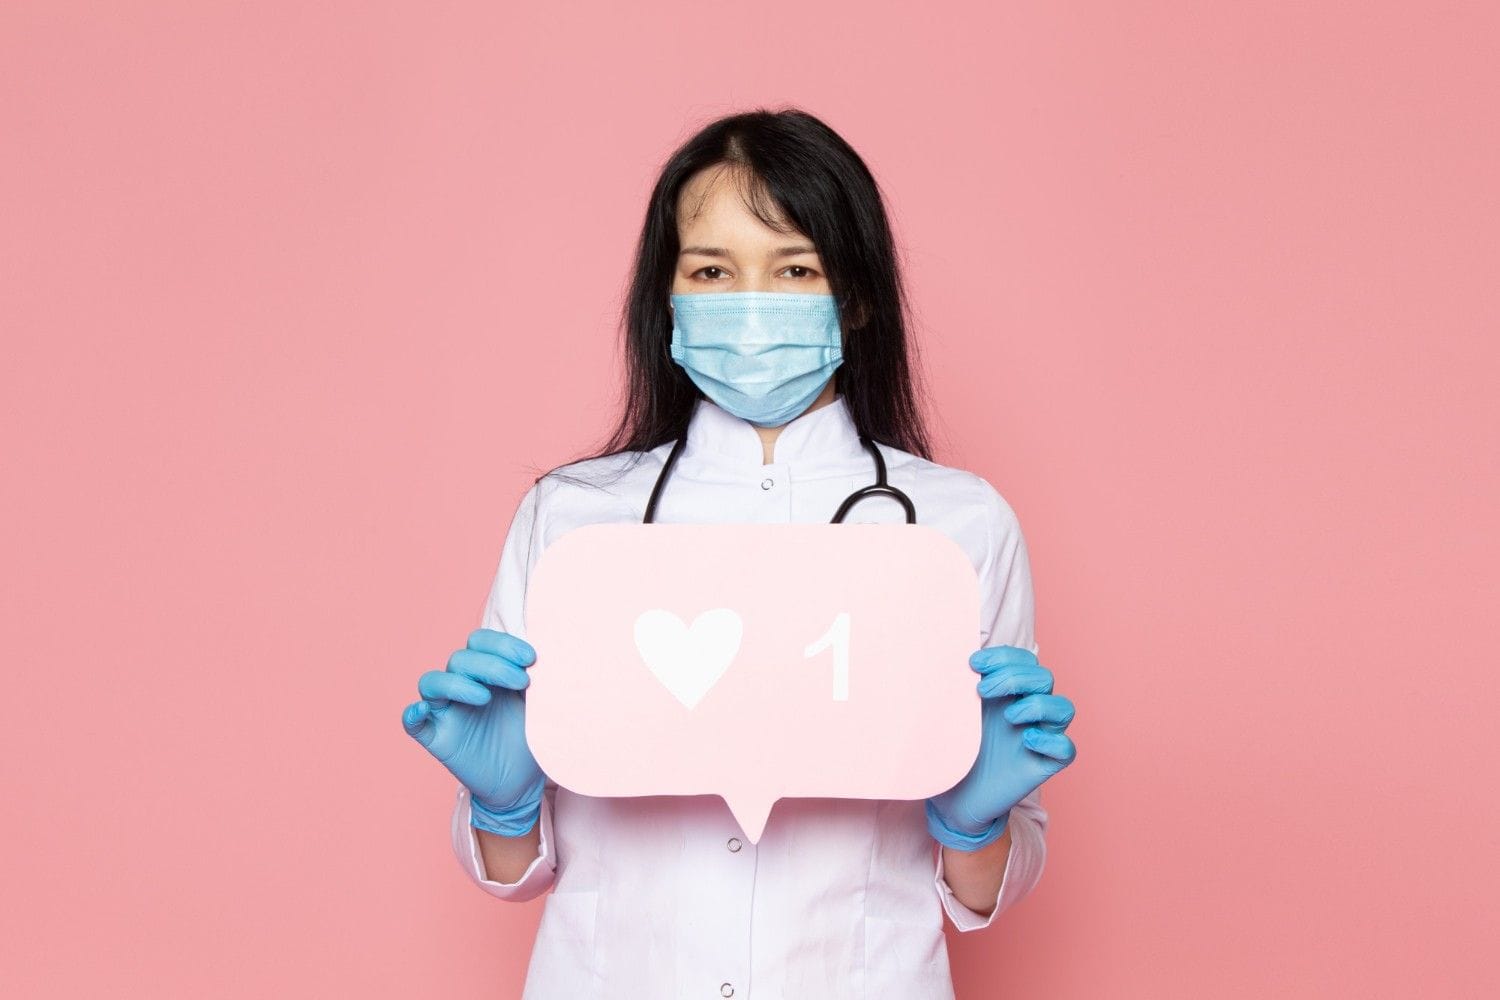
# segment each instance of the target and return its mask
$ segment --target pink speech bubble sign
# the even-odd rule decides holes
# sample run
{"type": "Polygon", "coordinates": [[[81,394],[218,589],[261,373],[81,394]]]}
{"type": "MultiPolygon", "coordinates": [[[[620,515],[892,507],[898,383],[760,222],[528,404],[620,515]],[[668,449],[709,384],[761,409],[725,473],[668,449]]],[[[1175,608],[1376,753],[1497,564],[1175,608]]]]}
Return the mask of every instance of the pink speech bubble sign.
{"type": "Polygon", "coordinates": [[[527,694],[527,740],[541,768],[560,785],[591,796],[720,794],[751,842],[758,842],[775,800],[784,797],[921,799],[949,788],[968,773],[980,744],[977,676],[966,663],[980,636],[977,575],[961,547],[936,529],[913,524],[716,525],[694,524],[597,524],[571,530],[549,545],[533,570],[526,601],[526,636],[538,652],[527,694]]]}

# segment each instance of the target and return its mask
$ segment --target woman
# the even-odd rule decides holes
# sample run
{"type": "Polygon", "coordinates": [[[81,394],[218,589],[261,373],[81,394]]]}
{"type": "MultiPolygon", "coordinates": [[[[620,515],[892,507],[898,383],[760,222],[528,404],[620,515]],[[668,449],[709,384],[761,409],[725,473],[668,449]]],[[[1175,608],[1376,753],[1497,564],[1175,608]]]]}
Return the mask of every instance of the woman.
{"type": "MultiPolygon", "coordinates": [[[[528,900],[550,889],[532,955],[523,996],[544,1000],[581,998],[953,998],[941,913],[963,931],[982,929],[1037,884],[1046,854],[1040,784],[1073,760],[1070,701],[1052,692],[1052,675],[1037,662],[1028,553],[1013,510],[984,478],[932,462],[907,360],[905,301],[879,188],[859,156],[823,122],[795,110],[741,114],[717,120],[687,142],[667,163],[651,197],[626,312],[628,389],[624,415],[601,451],[537,478],[513,517],[480,628],[440,671],[425,672],[402,724],[460,780],[451,833],[459,861],[479,886],[500,899],[528,900]],[[950,535],[970,556],[981,584],[980,644],[967,663],[979,676],[981,750],[963,781],[925,802],[788,798],[777,803],[759,843],[750,845],[719,796],[589,797],[558,787],[540,771],[524,739],[526,670],[538,653],[521,636],[527,576],[544,547],[571,528],[597,522],[827,522],[845,497],[873,479],[872,449],[925,523],[950,535]]],[[[872,496],[848,513],[853,521],[903,522],[907,511],[892,496],[872,496]]]]}

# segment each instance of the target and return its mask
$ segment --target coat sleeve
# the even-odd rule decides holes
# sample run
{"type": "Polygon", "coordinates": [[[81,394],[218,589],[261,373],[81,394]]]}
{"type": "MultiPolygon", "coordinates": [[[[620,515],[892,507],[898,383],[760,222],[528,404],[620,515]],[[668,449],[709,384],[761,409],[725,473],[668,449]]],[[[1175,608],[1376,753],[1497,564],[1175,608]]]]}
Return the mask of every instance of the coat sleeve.
{"type": "MultiPolygon", "coordinates": [[[[1014,510],[988,482],[978,478],[981,494],[978,502],[984,510],[989,533],[988,551],[980,569],[981,603],[981,646],[1010,645],[1039,652],[1034,636],[1034,596],[1027,548],[1014,510]]],[[[993,910],[985,916],[958,902],[944,876],[943,849],[937,844],[934,882],[944,909],[959,932],[976,931],[990,926],[1001,913],[1027,895],[1040,880],[1046,857],[1047,813],[1040,802],[1040,786],[1022,799],[1010,812],[1009,825],[1011,844],[1003,879],[993,910]]]]}
{"type": "MultiPolygon", "coordinates": [[[[458,785],[456,803],[451,819],[451,841],[456,858],[467,875],[482,889],[495,897],[511,901],[527,901],[549,890],[555,879],[557,860],[552,821],[557,785],[550,778],[545,782],[540,812],[540,841],[538,855],[515,883],[504,883],[487,878],[475,831],[471,823],[470,792],[462,784],[458,785]]],[[[524,639],[524,599],[530,572],[540,551],[539,484],[535,484],[526,493],[515,512],[503,545],[498,567],[482,615],[481,627],[510,633],[524,639]]]]}

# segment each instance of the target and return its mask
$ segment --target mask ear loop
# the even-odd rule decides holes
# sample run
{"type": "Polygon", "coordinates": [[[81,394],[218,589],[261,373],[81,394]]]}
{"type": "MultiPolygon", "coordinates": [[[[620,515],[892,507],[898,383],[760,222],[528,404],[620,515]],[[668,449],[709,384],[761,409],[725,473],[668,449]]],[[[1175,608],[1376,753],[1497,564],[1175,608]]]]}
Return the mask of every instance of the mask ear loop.
{"type": "Polygon", "coordinates": [[[908,495],[899,489],[888,484],[885,462],[878,448],[870,438],[861,434],[860,441],[873,455],[877,473],[876,483],[857,490],[846,498],[837,510],[830,523],[841,523],[846,514],[861,500],[875,496],[888,496],[901,503],[906,513],[906,523],[916,524],[916,517],[914,504],[908,495]]]}

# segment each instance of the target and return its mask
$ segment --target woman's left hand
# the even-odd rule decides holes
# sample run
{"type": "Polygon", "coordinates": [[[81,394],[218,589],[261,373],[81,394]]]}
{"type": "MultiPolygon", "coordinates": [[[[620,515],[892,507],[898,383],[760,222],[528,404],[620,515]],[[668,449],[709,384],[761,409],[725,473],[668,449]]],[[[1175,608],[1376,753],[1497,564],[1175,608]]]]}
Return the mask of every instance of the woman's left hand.
{"type": "Polygon", "coordinates": [[[951,789],[926,800],[928,828],[933,837],[945,846],[966,852],[980,849],[1003,835],[1012,806],[1074,760],[1076,750],[1072,740],[1063,731],[1074,717],[1074,706],[1067,698],[1052,693],[1053,677],[1030,650],[1002,645],[982,648],[970,656],[970,667],[982,675],[977,687],[981,698],[982,737],[977,759],[965,777],[951,789]]]}

